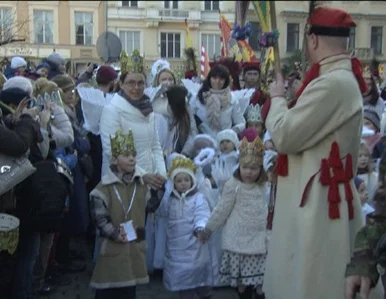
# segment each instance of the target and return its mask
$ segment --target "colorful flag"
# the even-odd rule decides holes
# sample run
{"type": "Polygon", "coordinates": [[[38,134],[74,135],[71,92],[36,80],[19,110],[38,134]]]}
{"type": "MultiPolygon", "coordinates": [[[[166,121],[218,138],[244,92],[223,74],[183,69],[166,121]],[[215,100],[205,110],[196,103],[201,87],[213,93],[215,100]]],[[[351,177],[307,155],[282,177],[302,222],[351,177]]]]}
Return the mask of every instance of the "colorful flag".
{"type": "Polygon", "coordinates": [[[202,43],[201,50],[201,79],[204,80],[207,76],[210,70],[209,61],[208,53],[207,53],[205,48],[203,44],[202,43]]]}
{"type": "Polygon", "coordinates": [[[228,57],[229,55],[229,42],[231,38],[231,34],[232,28],[230,23],[220,11],[220,21],[219,25],[220,31],[221,51],[221,56],[224,57],[228,57]]]}
{"type": "Polygon", "coordinates": [[[259,19],[260,24],[261,28],[264,32],[270,32],[271,30],[270,8],[270,1],[252,1],[253,6],[256,13],[259,19]]]}
{"type": "Polygon", "coordinates": [[[190,31],[188,26],[187,19],[185,19],[185,23],[186,35],[186,42],[187,48],[193,48],[192,39],[191,41],[190,31]]]}

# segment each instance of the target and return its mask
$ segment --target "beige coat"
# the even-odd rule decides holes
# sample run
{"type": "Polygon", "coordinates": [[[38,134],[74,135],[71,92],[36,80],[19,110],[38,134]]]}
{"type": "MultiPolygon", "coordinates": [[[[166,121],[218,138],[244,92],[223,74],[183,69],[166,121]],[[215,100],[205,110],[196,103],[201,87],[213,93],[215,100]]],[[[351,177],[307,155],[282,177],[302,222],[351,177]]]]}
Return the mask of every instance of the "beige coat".
{"type": "MultiPolygon", "coordinates": [[[[124,244],[101,236],[99,244],[100,250],[92,277],[90,286],[97,289],[116,288],[127,287],[148,283],[149,279],[147,274],[146,263],[146,241],[137,242],[135,241],[124,244]]],[[[112,175],[100,184],[90,194],[91,197],[98,197],[102,199],[108,210],[112,225],[117,228],[123,223],[129,220],[133,220],[133,226],[144,228],[145,224],[146,193],[147,188],[136,174],[136,179],[127,185],[112,175]],[[134,194],[132,208],[126,217],[121,204],[114,190],[114,185],[120,196],[126,211],[134,194]],[[135,193],[133,188],[136,184],[135,193]]]]}
{"type": "Polygon", "coordinates": [[[361,208],[358,195],[352,180],[350,184],[354,194],[354,218],[349,220],[347,203],[343,184],[339,185],[341,201],[339,205],[340,219],[334,220],[329,219],[328,208],[328,187],[322,186],[317,175],[308,190],[307,202],[303,208],[299,207],[303,192],[309,179],[318,172],[323,158],[328,158],[332,143],[336,140],[340,149],[340,158],[350,154],[353,158],[353,173],[356,169],[361,135],[363,114],[362,98],[357,81],[352,72],[351,62],[348,56],[342,55],[326,59],[321,64],[320,76],[308,85],[294,108],[288,110],[286,100],[282,98],[273,98],[266,122],[267,128],[279,152],[288,154],[288,176],[278,178],[277,195],[272,235],[269,246],[264,284],[264,290],[268,299],[344,299],[344,291],[345,269],[352,253],[354,238],[362,223],[361,208]]]}

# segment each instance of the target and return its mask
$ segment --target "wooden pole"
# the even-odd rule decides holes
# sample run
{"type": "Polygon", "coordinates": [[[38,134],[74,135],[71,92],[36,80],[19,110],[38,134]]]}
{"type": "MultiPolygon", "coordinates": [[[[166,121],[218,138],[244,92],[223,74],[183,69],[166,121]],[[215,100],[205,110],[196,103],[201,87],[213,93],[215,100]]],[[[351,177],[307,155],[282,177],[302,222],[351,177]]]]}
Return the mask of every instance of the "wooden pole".
{"type": "MultiPolygon", "coordinates": [[[[273,48],[274,52],[274,67],[276,75],[279,74],[281,74],[281,68],[280,61],[279,50],[278,41],[274,46],[273,48]]],[[[271,25],[271,29],[273,32],[276,28],[277,29],[276,10],[275,5],[275,1],[270,1],[270,13],[271,25]]]]}

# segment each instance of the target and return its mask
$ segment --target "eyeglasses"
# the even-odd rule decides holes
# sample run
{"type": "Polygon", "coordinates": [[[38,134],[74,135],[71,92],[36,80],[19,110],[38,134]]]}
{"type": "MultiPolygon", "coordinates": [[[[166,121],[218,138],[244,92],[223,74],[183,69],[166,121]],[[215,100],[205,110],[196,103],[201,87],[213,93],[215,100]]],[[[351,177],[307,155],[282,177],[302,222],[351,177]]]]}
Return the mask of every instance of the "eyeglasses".
{"type": "Polygon", "coordinates": [[[130,88],[138,87],[139,88],[143,88],[145,84],[145,82],[143,81],[128,81],[124,83],[124,85],[130,88]]]}

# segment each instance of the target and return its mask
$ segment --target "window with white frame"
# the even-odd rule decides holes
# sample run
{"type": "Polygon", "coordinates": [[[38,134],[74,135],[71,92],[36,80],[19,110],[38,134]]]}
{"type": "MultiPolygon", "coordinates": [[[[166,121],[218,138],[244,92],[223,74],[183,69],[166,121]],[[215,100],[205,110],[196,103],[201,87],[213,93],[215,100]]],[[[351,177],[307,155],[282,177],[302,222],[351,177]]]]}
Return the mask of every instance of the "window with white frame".
{"type": "Polygon", "coordinates": [[[356,32],[355,27],[351,27],[350,30],[348,45],[348,49],[351,50],[355,48],[356,40],[356,32]]]}
{"type": "Polygon", "coordinates": [[[220,55],[221,49],[220,35],[218,34],[202,34],[201,36],[202,44],[203,44],[205,48],[209,58],[220,55]]]}
{"type": "Polygon", "coordinates": [[[54,43],[54,39],[53,34],[54,28],[53,11],[49,10],[33,10],[34,35],[34,42],[38,44],[52,44],[54,43]]]}
{"type": "Polygon", "coordinates": [[[75,12],[75,27],[76,41],[76,45],[85,45],[89,46],[92,45],[93,41],[93,13],[91,12],[75,12]]]}
{"type": "Polygon", "coordinates": [[[164,1],[164,8],[167,9],[178,9],[178,1],[164,1]]]}
{"type": "Polygon", "coordinates": [[[204,5],[205,11],[218,11],[220,8],[220,4],[219,6],[220,2],[219,4],[220,1],[205,1],[205,7],[204,5]]]}
{"type": "Polygon", "coordinates": [[[299,49],[299,27],[300,27],[298,23],[287,23],[287,34],[286,49],[288,53],[293,52],[299,49]]]}
{"type": "Polygon", "coordinates": [[[181,34],[179,33],[161,33],[161,58],[180,58],[181,56],[181,34]]]}
{"type": "Polygon", "coordinates": [[[122,1],[122,6],[124,7],[128,7],[137,8],[138,6],[138,1],[122,1]]]}
{"type": "Polygon", "coordinates": [[[119,37],[121,41],[123,49],[130,55],[136,48],[139,52],[140,50],[140,32],[138,31],[119,31],[119,37]]]}
{"type": "Polygon", "coordinates": [[[371,29],[371,47],[374,51],[374,54],[380,54],[382,53],[383,35],[383,27],[381,26],[372,26],[371,29]]]}
{"type": "Polygon", "coordinates": [[[12,37],[12,29],[15,24],[14,23],[14,17],[12,12],[12,8],[9,8],[3,7],[1,8],[0,9],[0,42],[4,42],[8,40],[12,37]]]}

